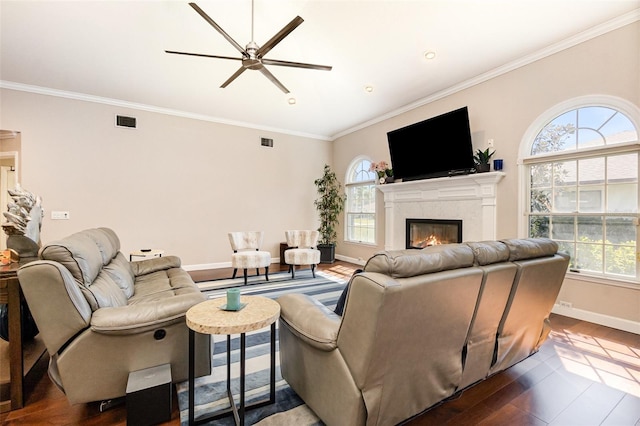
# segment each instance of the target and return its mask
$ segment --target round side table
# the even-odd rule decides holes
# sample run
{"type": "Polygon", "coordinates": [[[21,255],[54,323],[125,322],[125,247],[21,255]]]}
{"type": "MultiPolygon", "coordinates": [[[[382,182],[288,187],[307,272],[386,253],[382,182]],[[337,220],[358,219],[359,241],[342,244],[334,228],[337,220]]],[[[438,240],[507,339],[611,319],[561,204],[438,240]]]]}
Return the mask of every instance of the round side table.
{"type": "Polygon", "coordinates": [[[189,425],[200,424],[233,414],[236,424],[244,425],[245,410],[275,403],[275,384],[276,322],[280,314],[280,305],[273,300],[262,296],[249,296],[241,295],[240,304],[247,304],[240,311],[227,311],[220,308],[227,302],[225,297],[205,301],[191,307],[186,314],[186,323],[189,329],[189,425]],[[227,393],[231,408],[195,419],[194,411],[195,371],[195,352],[194,348],[196,332],[206,334],[227,335],[227,393]],[[268,399],[245,406],[245,383],[246,337],[245,333],[263,328],[271,325],[270,395],[268,399]],[[236,407],[231,390],[231,334],[240,334],[240,396],[239,407],[236,407]]]}

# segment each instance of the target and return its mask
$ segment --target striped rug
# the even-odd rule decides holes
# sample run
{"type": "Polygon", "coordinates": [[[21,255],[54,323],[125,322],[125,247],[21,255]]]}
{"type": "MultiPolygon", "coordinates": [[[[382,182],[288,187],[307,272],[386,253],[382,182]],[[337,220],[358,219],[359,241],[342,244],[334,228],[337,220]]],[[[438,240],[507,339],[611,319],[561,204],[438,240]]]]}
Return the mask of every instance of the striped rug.
{"type": "MultiPolygon", "coordinates": [[[[288,273],[271,274],[267,283],[261,276],[262,283],[243,285],[243,278],[232,280],[220,280],[198,283],[198,285],[209,298],[225,297],[226,288],[239,284],[242,294],[259,295],[275,299],[285,293],[303,293],[311,296],[333,310],[347,282],[318,271],[314,279],[310,270],[296,271],[296,277],[294,281],[288,273]]],[[[276,403],[247,411],[245,419],[247,425],[258,424],[262,426],[279,425],[319,425],[323,424],[295,393],[281,377],[280,371],[278,339],[277,343],[276,370],[276,403]]],[[[226,336],[214,335],[212,339],[213,351],[212,372],[210,376],[197,378],[195,382],[195,418],[229,407],[226,391],[226,336]]],[[[269,327],[246,334],[246,403],[267,398],[269,393],[269,366],[270,338],[269,327]]],[[[232,348],[232,390],[238,405],[239,381],[239,335],[233,335],[231,340],[232,348]]],[[[182,426],[188,424],[188,382],[177,383],[177,392],[182,426]]],[[[217,425],[234,425],[233,418],[228,417],[209,423],[217,425]]]]}

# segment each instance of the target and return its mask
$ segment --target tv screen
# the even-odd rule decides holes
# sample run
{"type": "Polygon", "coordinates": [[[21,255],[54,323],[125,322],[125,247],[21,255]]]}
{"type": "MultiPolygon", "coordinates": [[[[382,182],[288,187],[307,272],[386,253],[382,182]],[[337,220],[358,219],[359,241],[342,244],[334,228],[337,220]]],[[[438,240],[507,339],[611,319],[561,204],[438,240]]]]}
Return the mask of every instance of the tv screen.
{"type": "Polygon", "coordinates": [[[447,176],[454,174],[465,174],[474,171],[473,152],[467,106],[387,133],[391,162],[395,178],[405,181],[447,176]]]}

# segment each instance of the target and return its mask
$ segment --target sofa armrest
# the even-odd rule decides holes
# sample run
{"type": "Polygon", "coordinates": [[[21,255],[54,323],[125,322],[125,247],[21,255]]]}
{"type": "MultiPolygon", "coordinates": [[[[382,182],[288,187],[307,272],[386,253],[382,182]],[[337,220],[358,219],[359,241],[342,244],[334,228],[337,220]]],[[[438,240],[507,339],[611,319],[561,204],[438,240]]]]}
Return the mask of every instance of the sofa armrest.
{"type": "Polygon", "coordinates": [[[170,255],[170,256],[157,257],[133,262],[130,262],[131,268],[135,277],[173,268],[177,268],[181,266],[181,261],[179,257],[170,255]]]}
{"type": "Polygon", "coordinates": [[[325,351],[331,351],[337,347],[337,338],[342,318],[332,311],[318,301],[307,295],[301,294],[287,294],[278,298],[277,301],[281,307],[281,315],[280,320],[286,323],[290,330],[303,341],[316,348],[325,351]]]}
{"type": "Polygon", "coordinates": [[[100,308],[92,314],[90,327],[94,332],[106,334],[136,334],[152,329],[156,329],[183,320],[187,310],[192,306],[205,300],[204,296],[200,293],[189,293],[167,298],[125,306],[100,308]]]}

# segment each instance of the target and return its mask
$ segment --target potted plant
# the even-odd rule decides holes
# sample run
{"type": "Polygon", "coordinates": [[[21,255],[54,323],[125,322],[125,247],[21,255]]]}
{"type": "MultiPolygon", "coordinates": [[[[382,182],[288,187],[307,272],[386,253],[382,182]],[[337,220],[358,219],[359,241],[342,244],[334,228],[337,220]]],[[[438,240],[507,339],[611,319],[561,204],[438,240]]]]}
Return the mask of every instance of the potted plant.
{"type": "Polygon", "coordinates": [[[346,195],[342,192],[342,187],[335,174],[331,169],[330,166],[325,164],[322,177],[315,180],[314,183],[317,189],[318,197],[314,202],[320,217],[320,225],[318,229],[320,236],[318,247],[321,253],[321,263],[333,263],[335,260],[335,248],[337,237],[336,227],[338,223],[338,216],[343,210],[346,199],[346,195]]]}
{"type": "Polygon", "coordinates": [[[390,168],[389,164],[385,161],[381,161],[377,163],[371,163],[369,171],[376,173],[378,177],[378,181],[380,184],[391,183],[395,182],[393,170],[390,168]]]}
{"type": "Polygon", "coordinates": [[[474,157],[475,168],[478,173],[483,172],[490,172],[490,158],[495,154],[495,150],[490,152],[490,147],[485,150],[478,149],[474,157]]]}

